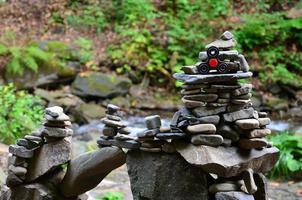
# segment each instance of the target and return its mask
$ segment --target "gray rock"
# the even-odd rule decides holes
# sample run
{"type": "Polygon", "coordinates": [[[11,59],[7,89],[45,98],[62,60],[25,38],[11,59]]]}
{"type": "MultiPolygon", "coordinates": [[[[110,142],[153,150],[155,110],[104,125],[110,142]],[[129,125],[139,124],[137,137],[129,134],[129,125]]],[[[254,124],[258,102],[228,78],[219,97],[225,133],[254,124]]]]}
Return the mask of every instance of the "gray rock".
{"type": "Polygon", "coordinates": [[[240,87],[242,88],[239,88],[233,91],[232,94],[232,95],[236,97],[237,96],[244,95],[250,93],[252,89],[252,84],[245,84],[240,87]]]}
{"type": "Polygon", "coordinates": [[[216,130],[216,129],[215,125],[211,124],[196,124],[198,125],[193,125],[187,126],[186,131],[187,133],[194,134],[201,134],[199,133],[208,134],[215,134],[216,130]]]}
{"type": "Polygon", "coordinates": [[[136,140],[134,141],[138,140],[137,137],[136,137],[129,135],[122,134],[118,133],[115,137],[114,135],[114,139],[119,140],[136,140]]]}
{"type": "Polygon", "coordinates": [[[127,134],[125,135],[131,134],[131,129],[127,128],[129,127],[126,127],[118,129],[118,132],[122,134],[127,134]]]}
{"type": "Polygon", "coordinates": [[[59,166],[68,162],[71,158],[71,145],[70,141],[66,138],[55,142],[45,144],[35,151],[35,154],[33,158],[29,160],[29,166],[26,179],[27,181],[31,181],[36,180],[36,179],[53,170],[59,166]]]}
{"type": "Polygon", "coordinates": [[[9,187],[14,187],[23,183],[23,180],[20,178],[15,174],[9,171],[8,174],[7,178],[6,179],[6,185],[9,187]]]}
{"type": "Polygon", "coordinates": [[[212,116],[207,116],[198,118],[198,121],[201,123],[207,123],[217,125],[219,124],[220,119],[219,115],[210,115],[212,116]]]}
{"type": "Polygon", "coordinates": [[[186,134],[184,133],[178,132],[180,133],[175,132],[171,132],[169,133],[159,133],[155,136],[158,138],[163,140],[170,139],[180,139],[186,137],[186,134]]]}
{"type": "Polygon", "coordinates": [[[250,93],[248,93],[243,95],[237,96],[236,95],[236,99],[243,99],[247,100],[251,98],[252,96],[252,94],[250,93]]]}
{"type": "Polygon", "coordinates": [[[76,158],[71,161],[67,168],[67,171],[61,184],[60,185],[60,189],[62,193],[67,197],[71,197],[79,195],[84,193],[92,189],[98,185],[111,171],[119,167],[125,163],[125,155],[122,150],[116,147],[106,147],[87,153],[83,154],[76,158]]]}
{"type": "Polygon", "coordinates": [[[160,128],[161,124],[161,119],[159,115],[155,115],[151,116],[145,117],[145,122],[147,129],[156,129],[160,128]]]}
{"type": "Polygon", "coordinates": [[[246,134],[248,138],[259,138],[264,137],[271,134],[271,130],[269,129],[255,129],[246,134]]]}
{"type": "Polygon", "coordinates": [[[236,43],[235,39],[223,40],[224,39],[220,39],[216,40],[213,42],[207,45],[206,44],[206,48],[208,48],[212,46],[214,46],[218,48],[225,49],[230,49],[234,47],[235,47],[236,43]]]}
{"type": "Polygon", "coordinates": [[[164,141],[159,140],[155,140],[153,141],[146,141],[142,143],[141,142],[141,147],[152,148],[156,147],[160,148],[164,142],[164,141]]]}
{"type": "Polygon", "coordinates": [[[162,151],[166,152],[167,153],[175,153],[176,151],[175,147],[171,144],[170,143],[166,143],[162,145],[162,151]]]}
{"type": "Polygon", "coordinates": [[[179,120],[179,116],[180,118],[181,113],[182,112],[179,111],[175,112],[172,118],[170,125],[170,127],[177,127],[178,122],[179,120]]]}
{"type": "Polygon", "coordinates": [[[10,165],[19,166],[24,165],[22,164],[26,163],[26,159],[24,158],[19,157],[12,155],[13,156],[9,156],[8,159],[8,166],[10,165]]]}
{"type": "Polygon", "coordinates": [[[97,144],[102,147],[106,146],[110,146],[114,145],[114,140],[113,139],[109,139],[99,138],[101,139],[97,140],[97,144]]]}
{"type": "Polygon", "coordinates": [[[98,72],[93,72],[89,73],[85,73],[85,76],[81,75],[83,74],[78,74],[75,80],[72,84],[71,88],[72,93],[78,96],[85,97],[107,98],[111,98],[127,94],[129,90],[131,85],[131,81],[129,79],[112,75],[102,73],[98,72]]]}
{"type": "Polygon", "coordinates": [[[214,74],[200,75],[202,74],[194,75],[190,75],[181,73],[177,73],[173,75],[174,78],[178,80],[182,81],[188,84],[196,84],[203,83],[208,82],[206,83],[221,82],[230,81],[252,77],[252,72],[236,72],[238,73],[228,74],[214,74]]]}
{"type": "Polygon", "coordinates": [[[175,142],[175,146],[177,151],[184,157],[186,161],[193,165],[200,167],[206,172],[216,174],[221,177],[227,177],[238,176],[244,171],[250,168],[254,170],[254,172],[258,173],[260,172],[264,173],[270,170],[278,160],[279,151],[276,147],[269,148],[265,148],[262,150],[257,150],[253,149],[249,151],[242,150],[236,147],[225,147],[221,146],[215,147],[200,145],[202,146],[194,146],[196,145],[180,142],[175,142]]]}
{"type": "Polygon", "coordinates": [[[37,142],[42,142],[43,141],[41,137],[37,136],[30,135],[26,135],[25,137],[24,135],[24,138],[30,141],[37,142]]]}
{"type": "Polygon", "coordinates": [[[70,121],[69,115],[68,117],[67,115],[63,113],[61,114],[57,117],[52,117],[51,115],[45,114],[44,117],[46,120],[51,121],[57,122],[66,121],[70,121]]]}
{"type": "Polygon", "coordinates": [[[218,128],[217,133],[221,135],[225,138],[231,139],[234,142],[238,141],[240,139],[240,135],[232,128],[228,125],[224,124],[222,125],[218,128]]]}
{"type": "Polygon", "coordinates": [[[144,199],[153,200],[182,200],[190,198],[190,200],[209,200],[206,173],[194,166],[188,164],[179,154],[153,153],[138,151],[131,151],[127,153],[127,167],[130,180],[134,200],[140,200],[144,199]],[[149,169],[147,170],[141,170],[143,169],[149,169]]]}
{"type": "Polygon", "coordinates": [[[154,147],[154,148],[140,147],[139,149],[142,151],[148,152],[155,153],[161,152],[161,148],[158,148],[154,147]]]}
{"type": "Polygon", "coordinates": [[[250,103],[248,104],[240,104],[242,105],[236,104],[231,104],[227,106],[227,111],[229,112],[233,112],[238,111],[249,108],[253,105],[250,103]]]}
{"type": "Polygon", "coordinates": [[[265,139],[257,138],[252,138],[250,139],[241,139],[239,140],[239,144],[240,148],[250,150],[250,149],[254,149],[255,147],[255,149],[265,147],[269,144],[268,143],[265,139]]]}
{"type": "Polygon", "coordinates": [[[230,101],[230,99],[226,98],[218,98],[217,101],[217,103],[229,103],[230,101]]]}
{"type": "Polygon", "coordinates": [[[45,127],[42,133],[43,136],[48,137],[62,138],[72,136],[73,134],[73,130],[69,128],[59,128],[49,127],[45,127]]]}
{"type": "MultiPolygon", "coordinates": [[[[265,126],[270,124],[270,118],[258,118],[259,123],[260,127],[265,126]]],[[[259,112],[258,113],[259,115],[259,112]]]]}
{"type": "Polygon", "coordinates": [[[63,108],[58,106],[54,106],[52,107],[46,108],[45,110],[45,114],[48,115],[49,115],[53,118],[57,118],[64,113],[63,108]]]}
{"type": "Polygon", "coordinates": [[[22,146],[26,148],[32,150],[30,149],[34,149],[40,146],[40,144],[35,142],[29,141],[31,140],[22,139],[18,139],[17,141],[17,145],[22,146]]]}
{"type": "Polygon", "coordinates": [[[246,105],[250,103],[251,103],[251,101],[249,98],[248,100],[244,99],[232,99],[231,102],[236,105],[246,105]]]}
{"type": "Polygon", "coordinates": [[[252,169],[248,169],[242,173],[242,177],[246,188],[248,193],[250,194],[254,194],[257,190],[257,187],[255,183],[253,175],[254,173],[252,169]]]}
{"type": "Polygon", "coordinates": [[[189,74],[197,74],[198,72],[196,66],[183,66],[182,69],[183,72],[184,70],[184,73],[189,74]]]}
{"type": "Polygon", "coordinates": [[[217,100],[218,96],[217,94],[196,94],[194,95],[185,95],[183,98],[187,100],[201,101],[208,102],[212,102],[216,100],[217,100]]]}
{"type": "Polygon", "coordinates": [[[243,110],[242,110],[229,113],[227,113],[223,114],[223,117],[224,121],[229,122],[233,122],[237,120],[242,119],[255,118],[257,119],[258,118],[257,113],[255,113],[253,108],[248,108],[243,110]]]}
{"type": "Polygon", "coordinates": [[[108,137],[112,136],[111,137],[116,135],[117,133],[117,132],[116,128],[105,126],[102,131],[103,135],[106,136],[110,136],[108,137]]]}
{"type": "Polygon", "coordinates": [[[225,40],[230,40],[234,38],[233,34],[231,32],[227,31],[225,31],[220,37],[220,39],[225,40]]]}
{"type": "Polygon", "coordinates": [[[138,133],[137,134],[138,137],[146,137],[155,136],[158,132],[159,134],[159,129],[147,129],[149,130],[142,131],[138,133]]]}
{"type": "Polygon", "coordinates": [[[107,114],[111,115],[115,115],[120,109],[121,108],[117,106],[112,104],[108,104],[107,107],[107,114]]]}
{"type": "Polygon", "coordinates": [[[184,95],[201,94],[199,93],[201,93],[201,89],[199,88],[200,89],[187,90],[183,89],[182,91],[181,89],[181,94],[184,95]]]}
{"type": "Polygon", "coordinates": [[[22,176],[26,174],[27,173],[27,169],[23,167],[16,166],[10,165],[8,169],[10,169],[8,170],[18,176],[22,176]]]}
{"type": "Polygon", "coordinates": [[[255,200],[253,196],[245,193],[243,192],[219,192],[215,194],[215,200],[255,200]]]}
{"type": "Polygon", "coordinates": [[[232,146],[232,140],[231,139],[223,138],[223,143],[221,144],[225,147],[229,147],[232,146]]]}
{"type": "Polygon", "coordinates": [[[253,195],[255,199],[256,200],[268,200],[268,193],[267,182],[265,176],[261,173],[255,173],[254,176],[254,180],[257,186],[257,190],[253,195]]]}
{"type": "Polygon", "coordinates": [[[111,115],[107,114],[106,116],[109,120],[120,121],[122,120],[121,117],[115,115],[111,115]]]}
{"type": "Polygon", "coordinates": [[[121,121],[118,121],[110,120],[106,118],[104,118],[100,121],[103,123],[108,126],[113,127],[122,128],[127,126],[121,121]]]}
{"type": "Polygon", "coordinates": [[[197,134],[199,135],[195,135],[191,137],[191,143],[195,145],[201,145],[214,146],[218,146],[222,144],[223,142],[223,137],[219,135],[211,135],[197,134]]]}
{"type": "Polygon", "coordinates": [[[140,143],[134,140],[115,140],[114,143],[114,145],[121,148],[132,149],[136,149],[140,148],[140,143]]]}
{"type": "Polygon", "coordinates": [[[214,107],[225,107],[229,105],[228,103],[217,103],[213,102],[215,103],[212,102],[211,103],[207,103],[207,106],[214,107]]]}
{"type": "Polygon", "coordinates": [[[192,112],[196,117],[202,117],[212,115],[216,115],[222,113],[226,111],[226,107],[200,107],[193,109],[192,112]]]}
{"type": "Polygon", "coordinates": [[[185,107],[190,108],[195,108],[203,106],[206,106],[206,103],[204,102],[192,100],[188,100],[184,98],[182,98],[182,101],[185,107]]]}
{"type": "Polygon", "coordinates": [[[259,118],[266,118],[267,117],[267,113],[265,112],[258,112],[259,116],[259,118]]]}
{"type": "Polygon", "coordinates": [[[159,132],[165,133],[166,132],[170,132],[171,131],[171,127],[166,126],[168,127],[161,126],[159,130],[159,132]]]}
{"type": "Polygon", "coordinates": [[[217,183],[219,184],[214,184],[209,187],[209,192],[213,193],[222,192],[237,191],[241,190],[240,189],[239,185],[234,183],[217,183]]]}
{"type": "Polygon", "coordinates": [[[29,158],[33,157],[34,153],[33,150],[26,149],[25,147],[17,145],[10,145],[9,148],[9,153],[10,153],[19,157],[24,158],[29,158]]]}
{"type": "Polygon", "coordinates": [[[212,87],[211,88],[217,89],[225,91],[226,90],[230,90],[237,89],[241,87],[241,85],[218,85],[214,84],[210,86],[212,87]]]}
{"type": "Polygon", "coordinates": [[[69,121],[47,121],[42,124],[46,127],[51,127],[62,128],[71,127],[71,122],[69,121]]]}
{"type": "Polygon", "coordinates": [[[235,121],[235,124],[242,129],[252,129],[259,128],[259,121],[255,119],[242,119],[235,121]]]}
{"type": "Polygon", "coordinates": [[[232,95],[228,92],[219,92],[219,94],[218,94],[220,98],[222,98],[229,99],[231,96],[232,95]]]}

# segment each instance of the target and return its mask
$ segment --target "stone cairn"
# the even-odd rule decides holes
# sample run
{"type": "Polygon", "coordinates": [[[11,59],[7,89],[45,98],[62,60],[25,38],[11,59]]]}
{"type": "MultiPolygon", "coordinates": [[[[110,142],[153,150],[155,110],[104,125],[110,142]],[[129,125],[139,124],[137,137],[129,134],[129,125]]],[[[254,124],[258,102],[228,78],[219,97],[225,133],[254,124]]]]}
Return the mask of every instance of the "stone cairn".
{"type": "Polygon", "coordinates": [[[183,82],[181,93],[184,107],[175,113],[169,127],[162,127],[159,115],[145,117],[146,130],[136,134],[124,130],[126,126],[117,115],[119,108],[113,105],[108,105],[107,117],[102,120],[105,125],[103,135],[98,141],[99,147],[115,146],[129,150],[127,154],[127,163],[134,199],[199,199],[233,200],[237,199],[252,200],[267,200],[266,180],[262,173],[269,171],[274,165],[278,159],[278,150],[263,138],[271,133],[270,129],[266,128],[270,121],[265,112],[257,112],[253,107],[250,99],[252,95],[252,85],[241,81],[252,76],[244,56],[233,50],[236,42],[231,33],[227,31],[218,39],[206,46],[207,52],[200,52],[199,61],[196,65],[183,67],[184,73],[174,74],[174,78],[183,82]],[[189,173],[184,174],[184,170],[188,171],[195,176],[191,178],[189,173]],[[205,175],[200,175],[198,171],[202,171],[205,175]],[[167,179],[157,176],[169,176],[167,179]],[[216,62],[211,60],[217,56],[216,62]],[[217,70],[210,69],[218,66],[217,70]],[[206,62],[210,67],[204,66],[206,62]],[[178,181],[177,176],[182,176],[178,181]],[[170,162],[172,166],[165,164],[170,162]],[[162,166],[159,170],[156,166],[162,166]]]}
{"type": "Polygon", "coordinates": [[[55,186],[61,181],[63,172],[62,165],[68,163],[71,158],[71,144],[69,138],[73,133],[69,117],[64,113],[62,108],[55,106],[56,107],[47,108],[45,111],[44,121],[42,126],[30,135],[26,135],[23,139],[18,139],[17,144],[9,146],[8,176],[6,182],[7,187],[0,196],[0,200],[17,200],[26,199],[39,200],[64,199],[68,199],[60,195],[55,186]]]}

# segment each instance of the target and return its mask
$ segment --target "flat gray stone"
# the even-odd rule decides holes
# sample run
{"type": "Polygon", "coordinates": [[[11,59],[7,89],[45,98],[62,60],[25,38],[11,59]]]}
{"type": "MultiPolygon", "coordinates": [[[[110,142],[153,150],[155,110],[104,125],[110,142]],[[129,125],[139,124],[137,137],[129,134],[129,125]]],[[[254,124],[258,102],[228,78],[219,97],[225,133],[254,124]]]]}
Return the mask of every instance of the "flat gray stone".
{"type": "Polygon", "coordinates": [[[229,103],[222,103],[210,102],[212,103],[207,103],[207,106],[214,107],[225,107],[229,105],[229,103]]]}
{"type": "Polygon", "coordinates": [[[206,106],[206,103],[204,102],[193,100],[188,100],[184,98],[182,98],[182,101],[185,107],[190,108],[195,108],[203,106],[206,106]]]}
{"type": "Polygon", "coordinates": [[[196,117],[202,117],[212,115],[216,115],[222,113],[226,111],[226,107],[200,107],[193,109],[192,112],[196,117]]]}
{"type": "Polygon", "coordinates": [[[211,124],[199,124],[195,125],[191,125],[187,126],[186,131],[186,133],[193,134],[201,134],[199,133],[208,134],[215,134],[216,130],[216,129],[215,125],[211,124]]]}
{"type": "Polygon", "coordinates": [[[117,106],[112,104],[108,104],[107,107],[107,112],[106,110],[107,114],[111,115],[115,115],[120,109],[121,108],[117,106]]]}
{"type": "Polygon", "coordinates": [[[257,120],[258,116],[258,115],[256,111],[252,108],[248,108],[243,110],[242,110],[229,113],[227,113],[223,114],[223,117],[224,121],[229,122],[233,122],[237,120],[241,119],[256,118],[257,120]]]}
{"type": "Polygon", "coordinates": [[[117,132],[116,128],[111,127],[107,126],[105,126],[102,131],[103,135],[107,136],[111,136],[111,137],[116,135],[117,133],[117,132]]]}
{"type": "Polygon", "coordinates": [[[250,149],[254,149],[255,147],[255,149],[265,147],[267,147],[268,143],[265,139],[259,138],[252,138],[250,139],[241,139],[239,140],[239,144],[240,148],[250,150],[250,149]]]}
{"type": "Polygon", "coordinates": [[[197,68],[195,67],[197,66],[183,66],[182,68],[182,72],[183,70],[185,74],[197,74],[198,72],[197,68]]]}
{"type": "Polygon", "coordinates": [[[27,173],[27,169],[23,167],[16,166],[10,165],[8,169],[13,173],[18,176],[22,176],[26,174],[27,173]]]}
{"type": "Polygon", "coordinates": [[[185,95],[183,98],[187,100],[201,101],[208,102],[215,102],[213,101],[217,100],[218,96],[217,94],[196,94],[194,95],[185,95]]]}
{"type": "Polygon", "coordinates": [[[247,99],[232,99],[231,102],[236,105],[246,105],[252,102],[251,101],[250,99],[245,100],[247,99]]]}
{"type": "Polygon", "coordinates": [[[118,129],[118,132],[122,134],[126,134],[127,135],[131,133],[131,130],[127,127],[122,128],[118,129]]]}
{"type": "Polygon", "coordinates": [[[240,135],[232,128],[228,125],[224,124],[220,126],[219,126],[217,130],[217,133],[221,135],[225,138],[231,139],[234,142],[238,141],[240,139],[240,135]]]}
{"type": "Polygon", "coordinates": [[[191,90],[198,89],[200,90],[202,88],[207,88],[210,86],[206,84],[184,84],[180,87],[187,90],[191,90]]]}
{"type": "Polygon", "coordinates": [[[253,196],[245,193],[243,192],[235,191],[231,192],[232,191],[228,192],[219,192],[215,194],[215,200],[255,200],[253,196]]]}
{"type": "Polygon", "coordinates": [[[223,137],[219,135],[211,135],[197,134],[199,135],[195,135],[191,137],[191,143],[195,145],[201,145],[214,146],[218,146],[222,144],[223,142],[223,137]]]}
{"type": "Polygon", "coordinates": [[[226,49],[230,49],[234,47],[235,47],[236,43],[235,39],[223,40],[224,39],[220,39],[216,40],[213,42],[207,45],[206,44],[206,48],[208,48],[212,46],[214,46],[218,48],[226,49]]]}
{"type": "Polygon", "coordinates": [[[200,168],[190,165],[177,153],[153,153],[136,150],[127,152],[127,167],[129,176],[134,200],[140,200],[144,199],[153,200],[184,200],[189,198],[191,200],[209,200],[207,181],[207,174],[203,172],[200,168]]]}
{"type": "Polygon", "coordinates": [[[253,195],[255,199],[256,200],[268,200],[268,191],[266,177],[261,173],[254,173],[254,180],[257,186],[257,190],[253,195]]]}
{"type": "Polygon", "coordinates": [[[252,93],[246,93],[248,94],[239,95],[241,96],[236,96],[236,99],[243,99],[247,100],[251,98],[252,97],[252,93]]]}
{"type": "Polygon", "coordinates": [[[217,101],[217,103],[229,103],[230,101],[230,99],[226,98],[218,98],[217,101]]]}
{"type": "Polygon", "coordinates": [[[237,89],[241,87],[241,85],[220,85],[215,84],[211,85],[211,88],[213,88],[221,90],[230,90],[237,89]]]}
{"type": "Polygon", "coordinates": [[[67,115],[63,113],[61,114],[57,117],[54,117],[50,115],[46,114],[45,113],[44,118],[48,121],[60,122],[63,121],[70,121],[69,115],[68,117],[67,115]]]}
{"type": "Polygon", "coordinates": [[[40,144],[36,142],[33,142],[29,140],[23,139],[18,139],[17,141],[17,145],[22,146],[26,148],[32,150],[30,149],[34,149],[40,146],[40,144]]]}
{"type": "Polygon", "coordinates": [[[86,192],[94,188],[113,170],[119,167],[124,164],[126,159],[125,155],[122,150],[116,147],[105,147],[94,151],[83,154],[72,160],[68,166],[66,174],[59,188],[64,196],[69,197],[77,196],[86,192]]]}
{"type": "Polygon", "coordinates": [[[168,133],[158,133],[156,136],[157,138],[165,140],[168,139],[180,139],[186,137],[186,134],[184,133],[179,132],[179,133],[170,132],[168,133]]]}
{"type": "Polygon", "coordinates": [[[160,128],[161,124],[161,119],[159,115],[155,115],[151,116],[145,117],[145,122],[147,129],[156,129],[160,128]]]}
{"type": "Polygon", "coordinates": [[[118,121],[110,120],[106,118],[104,118],[100,121],[103,123],[108,126],[113,127],[122,128],[127,126],[121,121],[118,121]]]}
{"type": "Polygon", "coordinates": [[[248,133],[246,134],[248,138],[261,138],[271,134],[271,130],[269,129],[255,129],[253,130],[252,130],[248,133]]]}
{"type": "Polygon", "coordinates": [[[50,116],[54,118],[58,118],[60,115],[64,113],[63,108],[58,106],[54,106],[52,107],[46,108],[45,110],[45,114],[50,116]]]}
{"type": "Polygon", "coordinates": [[[196,84],[203,83],[208,82],[206,83],[221,82],[230,81],[252,77],[252,72],[236,72],[238,73],[226,74],[208,74],[204,75],[200,74],[196,75],[190,75],[182,73],[176,73],[172,76],[176,79],[180,81],[184,82],[188,84],[196,84]]]}
{"type": "Polygon", "coordinates": [[[198,121],[201,123],[207,123],[211,124],[218,125],[220,121],[220,119],[219,115],[210,115],[212,116],[207,116],[198,118],[198,121]]]}
{"type": "Polygon", "coordinates": [[[114,146],[120,147],[121,148],[132,149],[136,149],[140,148],[141,144],[140,146],[140,143],[134,140],[115,140],[114,142],[114,146]]]}
{"type": "MultiPolygon", "coordinates": [[[[269,125],[271,121],[270,118],[264,117],[266,118],[258,118],[259,124],[261,127],[264,126],[269,125]]],[[[258,113],[259,115],[259,112],[258,113]]]]}
{"type": "Polygon", "coordinates": [[[106,114],[106,116],[109,120],[120,121],[122,120],[121,117],[114,115],[106,114]]]}
{"type": "Polygon", "coordinates": [[[37,150],[36,150],[33,158],[29,160],[29,166],[26,179],[28,181],[33,181],[56,168],[61,165],[67,163],[71,158],[71,145],[70,141],[66,138],[65,139],[59,140],[56,142],[49,143],[42,146],[37,150]]]}
{"type": "Polygon", "coordinates": [[[250,129],[248,130],[252,129],[259,128],[259,121],[256,119],[242,119],[235,121],[235,124],[242,129],[250,129]]]}
{"type": "Polygon", "coordinates": [[[137,141],[138,139],[139,138],[129,135],[127,135],[118,133],[115,137],[114,135],[114,139],[119,140],[133,140],[137,141]]]}
{"type": "Polygon", "coordinates": [[[101,138],[97,140],[97,144],[102,147],[107,146],[113,146],[114,145],[114,141],[116,140],[110,139],[101,138]]]}
{"type": "Polygon", "coordinates": [[[238,184],[232,183],[216,183],[218,184],[214,184],[209,187],[209,192],[214,193],[221,192],[238,191],[240,190],[240,188],[238,184]]]}
{"type": "Polygon", "coordinates": [[[252,84],[245,84],[240,87],[242,88],[239,88],[233,91],[232,94],[232,95],[236,97],[237,96],[244,95],[250,93],[252,89],[252,84]]]}
{"type": "Polygon", "coordinates": [[[25,135],[24,138],[30,141],[37,142],[42,142],[43,141],[41,137],[37,136],[29,135],[25,135]]]}
{"type": "Polygon", "coordinates": [[[237,147],[225,147],[221,146],[215,147],[200,145],[202,146],[194,146],[196,145],[180,142],[175,142],[175,146],[177,151],[184,157],[186,161],[193,165],[200,167],[206,172],[216,174],[222,177],[230,177],[240,175],[244,171],[250,168],[254,170],[257,173],[261,172],[263,173],[267,172],[272,169],[272,168],[278,159],[279,151],[276,147],[269,148],[265,148],[260,150],[253,149],[249,151],[242,150],[237,147]]]}
{"type": "Polygon", "coordinates": [[[73,135],[73,130],[69,128],[59,128],[49,127],[45,127],[42,133],[45,137],[50,137],[61,138],[68,137],[73,135]]]}
{"type": "Polygon", "coordinates": [[[17,145],[10,145],[9,148],[9,153],[10,153],[19,157],[24,158],[29,158],[33,157],[34,153],[33,150],[26,149],[25,147],[17,145]]]}
{"type": "Polygon", "coordinates": [[[154,147],[154,148],[140,147],[139,149],[142,151],[154,153],[157,153],[162,151],[161,148],[158,148],[154,147]]]}
{"type": "Polygon", "coordinates": [[[137,132],[137,137],[146,137],[155,136],[158,132],[159,134],[159,129],[147,129],[149,130],[142,131],[138,133],[137,132]]]}
{"type": "Polygon", "coordinates": [[[267,117],[267,113],[265,112],[258,112],[260,118],[266,118],[267,117]]]}

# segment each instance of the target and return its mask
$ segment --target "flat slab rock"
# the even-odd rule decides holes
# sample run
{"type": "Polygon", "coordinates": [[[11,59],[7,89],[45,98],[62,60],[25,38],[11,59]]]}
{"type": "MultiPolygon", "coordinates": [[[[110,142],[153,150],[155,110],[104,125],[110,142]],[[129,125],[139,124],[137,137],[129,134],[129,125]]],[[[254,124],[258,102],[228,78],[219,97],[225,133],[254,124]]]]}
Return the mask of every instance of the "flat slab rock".
{"type": "Polygon", "coordinates": [[[68,138],[63,139],[58,141],[45,144],[35,151],[34,157],[29,161],[29,165],[26,180],[28,181],[32,181],[40,177],[50,171],[63,164],[67,163],[71,158],[71,144],[68,138]]]}
{"type": "Polygon", "coordinates": [[[278,161],[279,151],[276,147],[266,148],[262,150],[257,150],[253,149],[249,151],[243,150],[236,147],[225,147],[221,146],[217,147],[205,146],[195,146],[192,144],[177,142],[175,142],[174,145],[177,151],[184,157],[186,161],[193,165],[201,167],[205,172],[216,174],[222,177],[230,177],[239,175],[240,173],[249,168],[253,169],[257,173],[263,173],[269,171],[274,165],[278,161]]]}
{"type": "Polygon", "coordinates": [[[196,75],[192,75],[181,73],[176,73],[172,76],[176,79],[189,84],[194,84],[203,83],[208,82],[206,83],[219,82],[230,81],[234,80],[247,78],[252,77],[253,73],[251,72],[236,72],[238,73],[226,74],[208,74],[204,75],[200,74],[196,75]]]}
{"type": "Polygon", "coordinates": [[[243,192],[237,192],[233,191],[235,192],[220,192],[216,193],[215,198],[215,200],[255,200],[253,196],[245,193],[243,192]]]}

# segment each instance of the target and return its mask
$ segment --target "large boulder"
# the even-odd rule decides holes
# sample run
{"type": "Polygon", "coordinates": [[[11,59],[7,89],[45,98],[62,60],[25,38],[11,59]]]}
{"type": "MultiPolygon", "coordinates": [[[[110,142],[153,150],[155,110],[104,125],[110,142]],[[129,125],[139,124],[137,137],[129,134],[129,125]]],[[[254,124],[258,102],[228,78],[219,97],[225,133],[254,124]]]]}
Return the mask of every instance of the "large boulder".
{"type": "Polygon", "coordinates": [[[128,173],[130,177],[131,187],[134,200],[181,200],[185,199],[196,200],[208,200],[208,193],[206,173],[199,168],[189,164],[178,154],[157,153],[153,153],[135,150],[127,152],[127,163],[128,173]]]}
{"type": "Polygon", "coordinates": [[[129,90],[131,85],[131,81],[127,78],[121,77],[111,74],[106,74],[98,72],[88,72],[84,73],[78,74],[75,80],[72,84],[72,93],[79,96],[86,98],[111,98],[127,94],[129,90]]]}
{"type": "Polygon", "coordinates": [[[188,162],[193,165],[200,167],[208,173],[216,174],[221,177],[227,177],[238,176],[244,171],[250,168],[252,169],[257,173],[268,172],[274,165],[278,161],[279,151],[276,147],[266,148],[260,150],[253,149],[251,150],[244,150],[237,147],[225,147],[221,146],[217,147],[205,146],[204,145],[196,146],[189,144],[179,142],[175,144],[176,149],[184,158],[188,162]]]}

